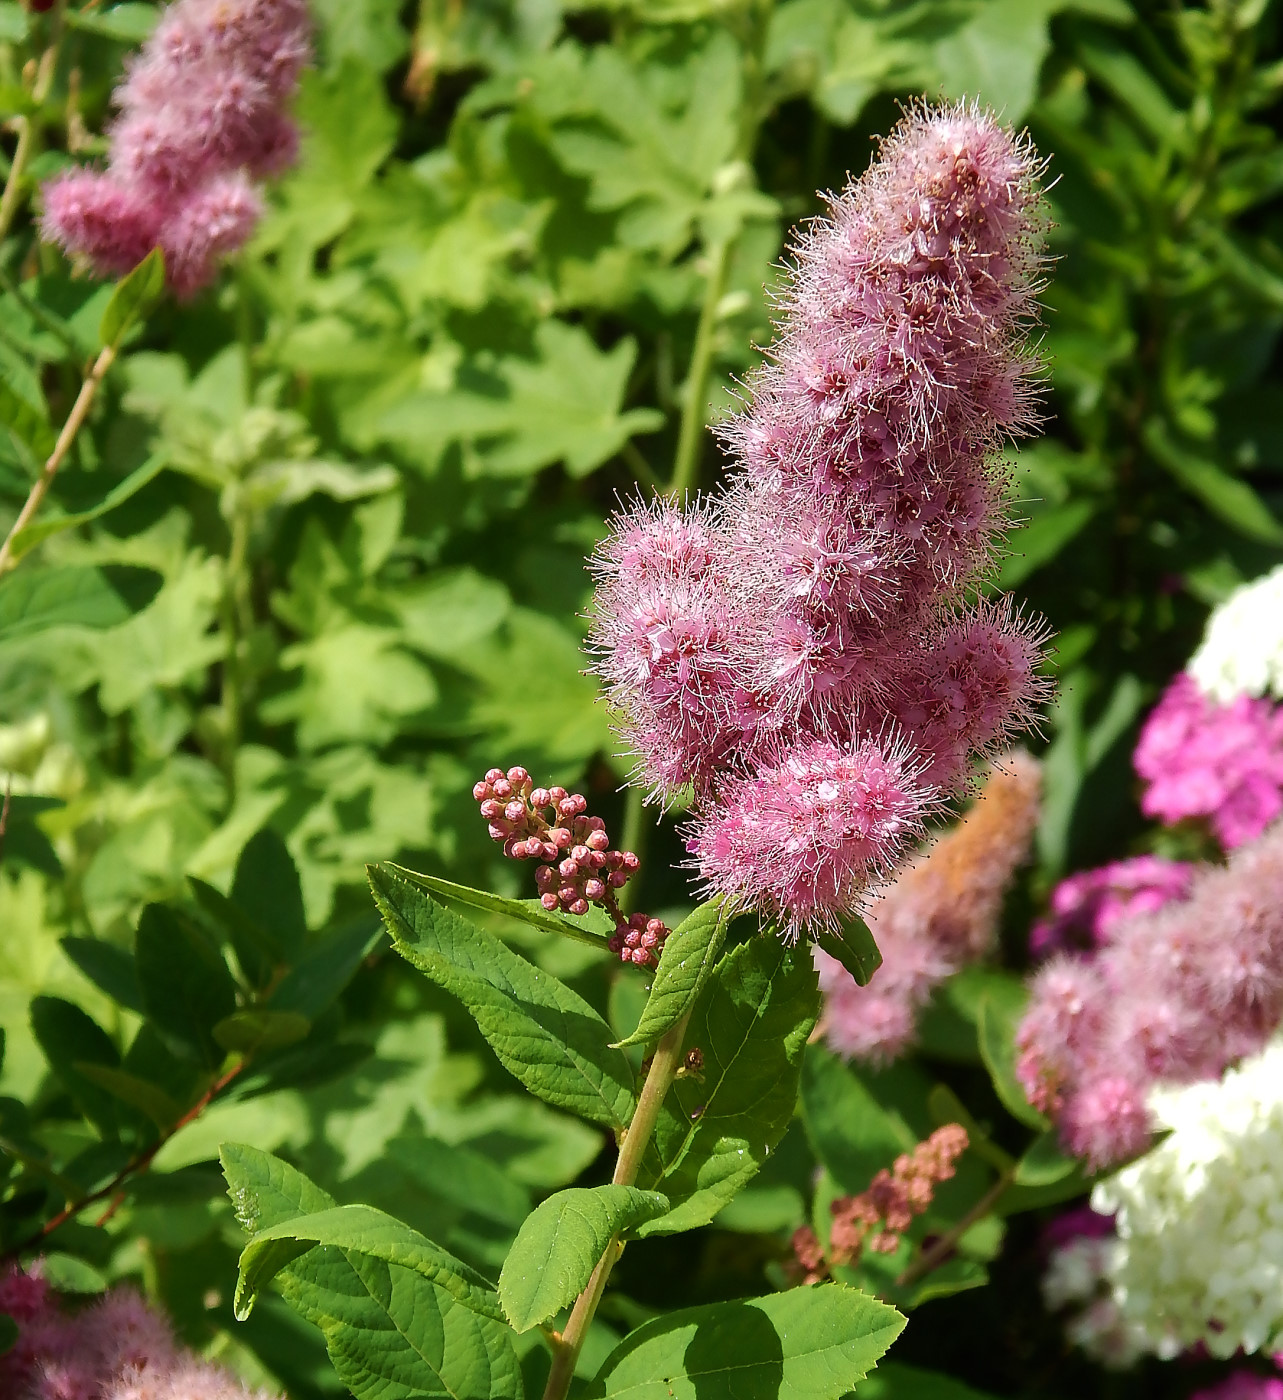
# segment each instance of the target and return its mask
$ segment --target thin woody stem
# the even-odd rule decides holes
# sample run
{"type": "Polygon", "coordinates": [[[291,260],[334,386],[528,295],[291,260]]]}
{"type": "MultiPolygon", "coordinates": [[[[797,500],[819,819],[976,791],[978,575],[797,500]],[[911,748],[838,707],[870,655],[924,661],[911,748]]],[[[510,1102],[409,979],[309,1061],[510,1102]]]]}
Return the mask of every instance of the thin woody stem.
{"type": "Polygon", "coordinates": [[[1013,1183],[1015,1165],[1001,1174],[993,1186],[977,1201],[973,1207],[927,1249],[909,1263],[896,1280],[896,1287],[903,1288],[912,1285],[944,1261],[954,1250],[963,1234],[987,1214],[1013,1183]]]}
{"type": "MultiPolygon", "coordinates": [[[[612,1181],[615,1185],[633,1185],[656,1124],[661,1105],[679,1066],[681,1048],[690,1012],[658,1042],[632,1121],[624,1134],[612,1181]]],[[[623,1244],[617,1233],[609,1241],[584,1290],[576,1301],[560,1341],[554,1344],[552,1365],[542,1400],[564,1400],[574,1373],[575,1365],[611,1272],[623,1249],[623,1244]]]]}
{"type": "Polygon", "coordinates": [[[86,418],[105,375],[116,358],[117,346],[107,345],[99,354],[77,397],[56,441],[53,449],[0,549],[0,575],[14,567],[18,561],[13,552],[16,538],[35,515],[86,418]]]}

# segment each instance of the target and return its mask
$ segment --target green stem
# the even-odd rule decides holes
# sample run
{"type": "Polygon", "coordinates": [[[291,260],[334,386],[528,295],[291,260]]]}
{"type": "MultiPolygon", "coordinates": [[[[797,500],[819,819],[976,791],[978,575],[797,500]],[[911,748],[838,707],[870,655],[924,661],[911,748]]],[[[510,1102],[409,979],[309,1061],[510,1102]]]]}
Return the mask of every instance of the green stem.
{"type": "MultiPolygon", "coordinates": [[[[621,849],[636,854],[644,869],[647,848],[652,823],[646,819],[643,789],[635,784],[628,787],[626,795],[622,833],[621,849]]],[[[625,914],[632,912],[636,905],[639,888],[639,877],[633,879],[618,892],[617,902],[625,914]]]]}
{"type": "MultiPolygon", "coordinates": [[[[690,1012],[658,1042],[632,1121],[624,1134],[612,1182],[618,1185],[634,1185],[654,1129],[662,1103],[679,1066],[682,1045],[690,1012]]],[[[623,1243],[616,1233],[609,1241],[584,1290],[576,1301],[560,1341],[555,1345],[551,1369],[542,1400],[565,1400],[578,1357],[612,1269],[623,1251],[623,1243]]]]}
{"type": "Polygon", "coordinates": [[[237,498],[232,506],[230,525],[231,540],[226,566],[221,612],[226,649],[222,673],[223,749],[223,766],[230,792],[234,793],[236,755],[240,745],[243,730],[244,680],[242,653],[246,631],[246,575],[250,524],[249,515],[240,499],[241,492],[237,487],[237,498]]]}
{"type": "Polygon", "coordinates": [[[709,273],[683,398],[683,409],[672,478],[666,492],[678,501],[697,487],[700,458],[707,420],[709,379],[711,374],[717,317],[724,292],[732,245],[730,241],[723,241],[708,248],[709,273]]]}
{"type": "Polygon", "coordinates": [[[1001,1174],[995,1183],[964,1216],[905,1268],[896,1280],[896,1286],[901,1289],[912,1285],[940,1264],[955,1248],[964,1233],[988,1214],[1013,1183],[1015,1169],[1014,1165],[1001,1174]]]}
{"type": "MultiPolygon", "coordinates": [[[[19,115],[12,124],[19,134],[0,202],[0,243],[8,236],[18,209],[27,165],[32,153],[36,132],[35,123],[30,115],[19,115]]],[[[40,59],[32,91],[32,102],[38,107],[44,103],[53,80],[62,34],[62,5],[59,4],[53,17],[53,38],[40,59]]]]}

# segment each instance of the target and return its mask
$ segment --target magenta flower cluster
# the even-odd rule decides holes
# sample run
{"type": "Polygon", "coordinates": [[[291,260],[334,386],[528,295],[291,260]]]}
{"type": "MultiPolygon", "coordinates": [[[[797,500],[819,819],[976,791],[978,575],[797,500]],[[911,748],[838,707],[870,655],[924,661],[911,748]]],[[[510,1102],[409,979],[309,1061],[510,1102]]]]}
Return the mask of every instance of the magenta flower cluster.
{"type": "Polygon", "coordinates": [[[1155,911],[1126,913],[1111,924],[1105,945],[1093,955],[1056,954],[1035,974],[1029,1008],[1017,1034],[1019,1076],[1031,1103],[1054,1118],[1066,1147],[1098,1169],[1144,1150],[1152,1130],[1146,1095],[1155,1083],[1215,1079],[1234,1061],[1261,1048],[1283,1019],[1283,826],[1281,822],[1257,841],[1234,852],[1226,866],[1198,868],[1185,894],[1155,911]]]}
{"type": "Polygon", "coordinates": [[[284,171],[296,158],[299,135],[287,109],[310,53],[306,0],[178,0],[164,12],[157,29],[130,66],[114,98],[119,114],[111,129],[109,158],[106,170],[76,169],[45,184],[43,234],[105,275],[125,273],[156,246],[164,252],[169,285],[180,295],[189,296],[211,281],[221,259],[247,242],[263,210],[254,181],[284,171]]]}
{"type": "Polygon", "coordinates": [[[1283,705],[1244,695],[1222,704],[1204,695],[1190,675],[1178,674],[1144,724],[1134,755],[1134,767],[1144,783],[1141,805],[1145,814],[1170,824],[1188,818],[1206,818],[1224,850],[1231,850],[1259,836],[1283,811],[1283,705]]]}
{"type": "Polygon", "coordinates": [[[1090,951],[1108,942],[1114,926],[1131,915],[1153,912],[1187,896],[1197,868],[1190,863],[1166,859],[1153,855],[1140,855],[1074,874],[1059,882],[1051,896],[1048,914],[1034,924],[1030,936],[1030,952],[1038,959],[1059,951],[1090,951]]]}
{"type": "Polygon", "coordinates": [[[542,904],[547,910],[582,916],[595,904],[611,915],[616,927],[608,945],[623,961],[645,966],[656,966],[668,930],[663,921],[638,913],[627,916],[618,908],[617,893],[641,867],[636,853],[613,850],[602,818],[587,815],[587,798],[560,787],[535,788],[527,769],[514,767],[505,771],[494,767],[472,788],[490,835],[510,858],[542,861],[534,873],[542,904]]]}
{"type": "Polygon", "coordinates": [[[201,1360],[177,1342],[167,1321],[149,1307],[138,1294],[127,1288],[113,1289],[83,1311],[73,1314],[65,1311],[39,1272],[39,1264],[29,1273],[12,1266],[0,1276],[0,1311],[9,1315],[18,1326],[16,1345],[0,1356],[0,1393],[8,1400],[269,1400],[264,1392],[251,1393],[224,1368],[201,1360]]]}
{"type": "Polygon", "coordinates": [[[913,111],[884,144],[878,160],[803,237],[771,361],[751,384],[751,403],[723,432],[737,463],[728,489],[710,502],[635,507],[620,516],[598,554],[594,641],[600,671],[643,780],[663,801],[693,795],[689,849],[707,888],[780,920],[789,933],[837,920],[920,832],[923,816],[966,781],[971,756],[993,750],[1032,717],[1042,632],[1005,603],[971,603],[967,589],[990,564],[1002,526],[1004,478],[995,450],[1005,437],[1031,426],[1035,362],[1026,345],[1040,265],[1037,162],[1030,147],[976,108],[962,105],[913,111]]]}
{"type": "Polygon", "coordinates": [[[1189,1400],[1283,1400],[1283,1379],[1278,1376],[1268,1376],[1244,1369],[1232,1373],[1222,1381],[1212,1387],[1196,1392],[1189,1400]]]}

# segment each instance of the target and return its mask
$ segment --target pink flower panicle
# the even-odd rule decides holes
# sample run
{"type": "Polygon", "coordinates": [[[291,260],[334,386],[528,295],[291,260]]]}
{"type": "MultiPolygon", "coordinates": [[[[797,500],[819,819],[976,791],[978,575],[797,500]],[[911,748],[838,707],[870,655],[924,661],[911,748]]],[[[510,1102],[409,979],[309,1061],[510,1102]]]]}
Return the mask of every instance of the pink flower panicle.
{"type": "Polygon", "coordinates": [[[265,1392],[250,1392],[224,1368],[201,1361],[178,1343],[168,1322],[130,1288],[115,1288],[78,1313],[67,1313],[39,1274],[39,1262],[27,1273],[12,1265],[0,1278],[0,1311],[7,1312],[19,1326],[17,1345],[0,1357],[0,1393],[11,1400],[272,1400],[265,1392]]]}
{"type": "Polygon", "coordinates": [[[1034,924],[1030,937],[1030,952],[1039,959],[1058,951],[1090,951],[1108,942],[1115,924],[1131,915],[1152,912],[1187,896],[1197,867],[1187,862],[1174,861],[1151,855],[1141,855],[1069,876],[1057,884],[1050,898],[1048,915],[1034,924]]]}
{"type": "Polygon", "coordinates": [[[628,917],[618,908],[617,893],[640,868],[637,855],[612,849],[603,819],[587,815],[587,799],[561,787],[536,788],[526,769],[517,766],[506,771],[494,767],[472,788],[492,839],[502,844],[505,856],[542,861],[534,874],[544,908],[582,917],[594,903],[611,915],[616,927],[608,946],[625,962],[655,967],[668,931],[664,921],[636,913],[628,917]]]}
{"type": "Polygon", "coordinates": [[[957,1160],[970,1143],[966,1129],[955,1122],[937,1129],[910,1153],[899,1156],[890,1170],[879,1170],[865,1193],[837,1198],[831,1204],[832,1220],[827,1258],[814,1231],[805,1225],[794,1233],[792,1244],[803,1283],[820,1282],[834,1266],[855,1264],[866,1248],[879,1253],[894,1253],[913,1220],[929,1209],[937,1185],[953,1177],[957,1160]]]}
{"type": "Polygon", "coordinates": [[[181,296],[190,296],[213,280],[219,261],[247,242],[263,210],[254,182],[281,173],[297,159],[298,134],[287,109],[310,53],[310,26],[305,0],[177,0],[164,13],[151,38],[129,64],[113,98],[120,114],[109,130],[109,157],[105,170],[73,169],[44,185],[43,236],[89,262],[100,276],[124,274],[157,245],[164,251],[169,284],[181,296]]]}
{"type": "Polygon", "coordinates": [[[1283,823],[1278,823],[1254,843],[1235,850],[1226,866],[1196,868],[1185,897],[1152,911],[1128,912],[1110,926],[1108,940],[1093,955],[1054,954],[1034,976],[1029,1007],[1018,1032],[1019,1076],[1031,1103],[1056,1119],[1066,1147],[1099,1169],[1144,1150],[1152,1127],[1145,1099],[1153,1084],[1218,1078],[1230,1063],[1263,1047],[1283,1018],[1283,823]]]}
{"type": "Polygon", "coordinates": [[[737,462],[726,491],[692,505],[635,505],[618,515],[593,564],[597,585],[592,636],[597,668],[643,782],[663,801],[694,797],[689,846],[706,885],[798,932],[861,907],[866,889],[901,856],[941,797],[964,788],[974,756],[996,753],[1029,720],[1046,687],[1037,675],[1045,629],[1004,602],[976,603],[973,586],[992,565],[1002,529],[1005,471],[996,448],[1032,425],[1036,361],[1027,346],[1041,266],[1040,166],[1031,147],[976,107],[960,104],[911,111],[870,168],[801,239],[771,361],[752,380],[750,401],[721,434],[737,462]],[[879,772],[888,802],[866,791],[865,773],[879,772]]]}
{"type": "Polygon", "coordinates": [[[913,1041],[917,1016],[938,983],[989,951],[995,935],[1005,889],[1026,855],[1039,817],[1041,769],[1026,753],[1006,755],[989,775],[980,797],[958,824],[902,871],[871,908],[867,919],[884,961],[870,985],[861,988],[839,962],[817,949],[815,955],[825,999],[822,1022],[829,1045],[843,1056],[881,1063],[894,1059],[913,1041]]]}
{"type": "Polygon", "coordinates": [[[1144,725],[1134,755],[1134,766],[1145,785],[1141,803],[1143,813],[1169,824],[1191,817],[1207,819],[1222,847],[1229,851],[1259,836],[1283,811],[1283,705],[1245,695],[1223,704],[1204,696],[1192,678],[1184,671],[1175,678],[1144,725]]]}
{"type": "Polygon", "coordinates": [[[1263,1375],[1257,1372],[1242,1369],[1232,1373],[1219,1383],[1195,1393],[1190,1400],[1283,1400],[1283,1377],[1263,1375]]]}

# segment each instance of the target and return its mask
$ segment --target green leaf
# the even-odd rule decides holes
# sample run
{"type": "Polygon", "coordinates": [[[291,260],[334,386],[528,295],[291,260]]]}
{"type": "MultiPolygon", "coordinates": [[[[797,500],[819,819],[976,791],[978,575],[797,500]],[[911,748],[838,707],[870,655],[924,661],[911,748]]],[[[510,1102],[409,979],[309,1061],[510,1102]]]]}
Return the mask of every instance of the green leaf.
{"type": "Polygon", "coordinates": [[[1283,527],[1249,483],[1227,473],[1213,462],[1190,451],[1174,441],[1160,420],[1151,420],[1146,426],[1143,434],[1146,445],[1161,464],[1217,516],[1244,536],[1269,544],[1283,543],[1283,527]]]}
{"type": "Polygon", "coordinates": [[[20,558],[45,539],[69,529],[92,522],[126,501],[158,475],[167,463],[167,454],[162,451],[156,453],[109,492],[97,506],[71,514],[36,519],[15,535],[11,546],[14,559],[20,558]]]}
{"type": "Polygon", "coordinates": [[[4,1355],[12,1349],[19,1337],[19,1329],[14,1319],[6,1313],[0,1313],[0,1356],[4,1355]]]}
{"type": "Polygon", "coordinates": [[[225,1050],[248,1054],[281,1049],[305,1039],[311,1028],[309,1020],[296,1012],[254,1007],[235,1012],[217,1022],[212,1029],[213,1038],[225,1050]]]}
{"type": "Polygon", "coordinates": [[[102,629],[113,627],[128,620],[159,589],[160,578],[149,570],[119,566],[108,570],[79,564],[19,571],[0,580],[0,640],[10,641],[58,626],[77,626],[102,629]]]}
{"type": "Polygon", "coordinates": [[[729,915],[720,896],[700,906],[668,935],[664,945],[647,1002],[635,1031],[619,1043],[620,1047],[638,1044],[653,1044],[682,1019],[705,985],[714,968],[726,935],[729,915]]]}
{"type": "Polygon", "coordinates": [[[1018,1161],[1013,1180],[1017,1186],[1039,1187],[1051,1185],[1065,1179],[1078,1168],[1077,1159],[1065,1154],[1060,1146],[1058,1134],[1052,1129],[1037,1137],[1018,1161]]]}
{"type": "MultiPolygon", "coordinates": [[[[434,1278],[425,1277],[413,1263],[394,1263],[338,1244],[315,1245],[282,1266],[276,1276],[281,1292],[296,1311],[321,1329],[338,1378],[360,1400],[417,1400],[422,1397],[522,1400],[521,1375],[506,1326],[461,1301],[434,1278]]],[[[241,1226],[257,1235],[305,1217],[336,1216],[333,1199],[296,1170],[271,1155],[245,1145],[225,1143],[219,1155],[241,1226]]],[[[393,1220],[390,1228],[374,1226],[372,1237],[382,1235],[382,1245],[434,1270],[451,1256],[393,1220]]],[[[452,1261],[452,1287],[472,1290],[492,1308],[498,1305],[487,1285],[458,1261],[452,1261]]],[[[361,1225],[351,1217],[335,1226],[339,1233],[361,1225]]]]}
{"type": "Polygon", "coordinates": [[[670,1206],[666,1196],[623,1185],[609,1184],[593,1188],[568,1188],[548,1198],[524,1221],[504,1264],[498,1287],[500,1302],[513,1328],[520,1333],[550,1318],[579,1295],[614,1236],[665,1213],[670,1206]]]}
{"type": "Polygon", "coordinates": [[[269,996],[268,1003],[274,1009],[294,1012],[313,1020],[329,1007],[348,984],[365,958],[371,954],[384,937],[381,925],[363,919],[311,945],[269,996]]]}
{"type": "Polygon", "coordinates": [[[250,917],[263,932],[282,960],[292,961],[307,941],[307,928],[298,871],[281,835],[270,827],[263,827],[248,841],[238,860],[230,895],[233,902],[250,917]]]}
{"type": "Polygon", "coordinates": [[[892,1361],[888,1361],[879,1365],[876,1373],[870,1376],[857,1388],[855,1400],[992,1400],[992,1398],[947,1375],[892,1361]]]}
{"type": "Polygon", "coordinates": [[[432,899],[392,867],[373,866],[368,871],[374,897],[399,953],[465,1004],[503,1065],[538,1098],[619,1130],[629,1122],[634,1105],[633,1072],[625,1054],[610,1045],[610,1028],[581,997],[550,975],[539,970],[495,938],[432,899]]]}
{"type": "Polygon", "coordinates": [[[119,347],[127,333],[141,320],[147,316],[163,294],[165,285],[165,268],[163,255],[159,247],[154,249],[116,285],[101,318],[99,333],[100,342],[105,347],[119,347]]]}
{"type": "Polygon", "coordinates": [[[286,1263],[320,1244],[406,1268],[435,1283],[470,1310],[500,1322],[504,1319],[497,1297],[485,1278],[416,1231],[382,1211],[366,1205],[342,1205],[286,1220],[258,1232],[241,1253],[234,1309],[239,1321],[250,1315],[256,1295],[286,1263]]]}
{"type": "Polygon", "coordinates": [[[183,1107],[161,1087],[125,1070],[81,1060],[76,1062],[75,1068],[84,1077],[122,1102],[144,1114],[162,1130],[173,1125],[183,1113],[183,1107]]]}
{"type": "Polygon", "coordinates": [[[760,1298],[687,1309],[657,1318],[632,1332],[607,1359],[587,1393],[591,1400],[807,1400],[840,1400],[878,1363],[907,1321],[897,1310],[847,1285],[832,1283],[808,1288],[798,1288],[760,1298]]]}
{"type": "Polygon", "coordinates": [[[270,981],[278,966],[276,951],[264,930],[235,903],[215,887],[197,877],[188,875],[188,884],[199,908],[214,924],[219,934],[230,942],[244,977],[256,987],[263,987],[270,981]]]}
{"type": "Polygon", "coordinates": [[[1048,1120],[1029,1103],[1016,1074],[1015,1032],[1020,1018],[1020,1012],[987,997],[980,1003],[978,1019],[978,1036],[981,1055],[998,1097],[1011,1114],[1019,1121],[1037,1129],[1046,1130],[1049,1126],[1048,1120]]]}
{"type": "Polygon", "coordinates": [[[108,1285],[107,1280],[99,1270],[80,1258],[61,1251],[41,1254],[41,1275],[51,1288],[59,1293],[77,1293],[92,1294],[104,1291],[108,1285]]]}
{"type": "Polygon", "coordinates": [[[684,1040],[684,1053],[699,1049],[704,1064],[697,1072],[679,1076],[667,1092],[643,1166],[642,1184],[667,1194],[674,1205],[669,1214],[639,1227],[638,1235],[670,1233],[706,1224],[758,1170],[787,1128],[795,1110],[803,1054],[819,1008],[818,979],[807,947],[788,947],[768,930],[730,951],[720,962],[697,1003],[684,1040]]]}
{"type": "Polygon", "coordinates": [[[384,863],[384,869],[394,872],[398,878],[418,886],[447,900],[510,917],[542,931],[558,934],[603,948],[606,940],[614,931],[614,926],[608,915],[594,906],[583,916],[571,916],[546,910],[538,899],[516,900],[458,884],[442,878],[415,872],[391,863],[384,863]]]}
{"type": "Polygon", "coordinates": [[[120,1063],[119,1052],[110,1038],[85,1011],[70,1002],[52,996],[37,996],[31,1001],[30,1012],[32,1029],[48,1063],[86,1116],[105,1134],[115,1135],[119,1126],[114,1097],[85,1075],[84,1064],[96,1064],[116,1069],[120,1063]]]}
{"type": "Polygon", "coordinates": [[[222,1052],[212,1035],[213,1027],[236,1009],[235,985],[223,959],[191,923],[165,906],[151,903],[144,908],[138,924],[135,948],[135,960],[143,1000],[149,1020],[172,1041],[212,1068],[222,1061],[222,1052]]]}
{"type": "Polygon", "coordinates": [[[822,950],[838,961],[860,986],[866,986],[882,963],[882,956],[874,938],[865,921],[857,914],[849,913],[843,916],[840,930],[836,933],[823,928],[816,934],[816,941],[822,950]]]}
{"type": "Polygon", "coordinates": [[[151,35],[159,17],[159,12],[155,5],[128,1],[102,10],[68,9],[63,20],[69,27],[110,39],[131,46],[140,44],[151,35]]]}
{"type": "Polygon", "coordinates": [[[71,936],[61,939],[61,947],[68,957],[93,984],[118,1003],[140,1014],[146,1014],[132,952],[101,939],[71,936]]]}
{"type": "Polygon", "coordinates": [[[868,1089],[856,1071],[818,1044],[808,1045],[801,1075],[801,1110],[807,1136],[816,1155],[842,1189],[851,1194],[865,1191],[877,1170],[889,1166],[900,1153],[911,1150],[918,1138],[898,1114],[889,1113],[868,1089]]]}

